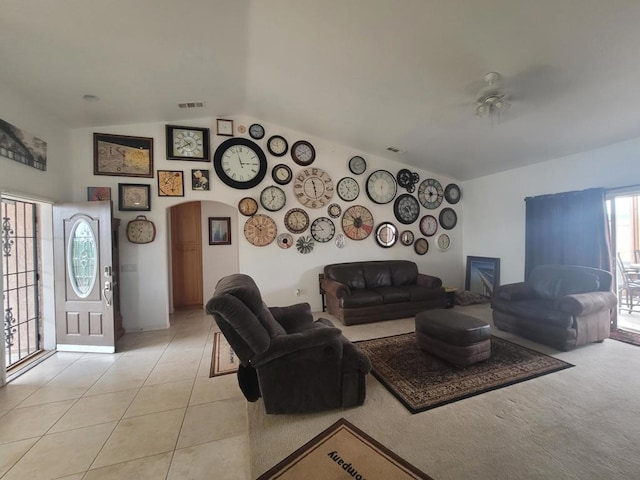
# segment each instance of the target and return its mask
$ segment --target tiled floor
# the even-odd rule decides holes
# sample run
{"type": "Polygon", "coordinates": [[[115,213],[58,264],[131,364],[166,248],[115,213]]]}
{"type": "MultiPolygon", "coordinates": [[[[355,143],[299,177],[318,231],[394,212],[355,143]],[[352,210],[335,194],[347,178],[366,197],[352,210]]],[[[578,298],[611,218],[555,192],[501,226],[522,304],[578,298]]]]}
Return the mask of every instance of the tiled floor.
{"type": "Polygon", "coordinates": [[[234,375],[209,378],[213,332],[218,331],[213,319],[202,311],[180,312],[172,317],[170,329],[125,335],[118,344],[118,354],[57,353],[0,389],[0,478],[4,480],[29,479],[95,480],[100,479],[249,479],[249,449],[246,405],[234,375]]]}

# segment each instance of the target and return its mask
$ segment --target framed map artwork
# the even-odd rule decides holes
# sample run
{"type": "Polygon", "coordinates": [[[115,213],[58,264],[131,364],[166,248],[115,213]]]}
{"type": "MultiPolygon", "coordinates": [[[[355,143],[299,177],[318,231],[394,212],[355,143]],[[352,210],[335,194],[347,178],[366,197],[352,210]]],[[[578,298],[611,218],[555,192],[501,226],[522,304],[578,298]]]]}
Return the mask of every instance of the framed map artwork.
{"type": "Polygon", "coordinates": [[[136,177],[153,178],[153,138],[94,133],[94,175],[103,175],[136,177]]]}

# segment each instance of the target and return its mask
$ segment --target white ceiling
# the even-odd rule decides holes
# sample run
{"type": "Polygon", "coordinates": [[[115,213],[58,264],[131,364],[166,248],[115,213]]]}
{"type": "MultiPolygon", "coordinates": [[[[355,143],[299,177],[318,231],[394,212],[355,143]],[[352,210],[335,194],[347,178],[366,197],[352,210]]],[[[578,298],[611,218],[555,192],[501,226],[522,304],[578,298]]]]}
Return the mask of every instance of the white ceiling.
{"type": "Polygon", "coordinates": [[[0,84],[27,98],[72,127],[112,125],[242,114],[325,138],[360,150],[462,180],[470,179],[640,136],[640,0],[0,0],[0,84]],[[512,106],[498,123],[475,117],[473,104],[486,72],[501,72],[513,97],[512,106]],[[195,100],[207,102],[204,110],[179,110],[176,103],[195,100]],[[84,93],[100,96],[100,103],[83,102],[84,93]],[[407,151],[399,156],[385,151],[388,145],[407,151]]]}

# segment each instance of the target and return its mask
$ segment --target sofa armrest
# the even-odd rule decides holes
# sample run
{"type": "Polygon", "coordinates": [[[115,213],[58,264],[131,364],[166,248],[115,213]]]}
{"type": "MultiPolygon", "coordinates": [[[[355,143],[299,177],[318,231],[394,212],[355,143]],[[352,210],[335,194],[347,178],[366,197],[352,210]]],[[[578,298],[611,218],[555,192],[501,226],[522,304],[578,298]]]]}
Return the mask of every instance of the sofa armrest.
{"type": "Polygon", "coordinates": [[[615,308],[617,301],[617,297],[613,292],[607,291],[598,291],[594,292],[567,295],[561,298],[556,301],[556,308],[564,312],[577,316],[582,315],[586,315],[604,310],[609,310],[615,308]]]}
{"type": "Polygon", "coordinates": [[[442,287],[442,280],[438,277],[433,276],[425,274],[418,273],[416,284],[422,286],[430,288],[435,288],[442,287]]]}
{"type": "Polygon", "coordinates": [[[262,354],[254,356],[251,360],[251,366],[258,367],[276,359],[290,354],[294,352],[320,346],[336,346],[341,349],[341,343],[340,338],[342,334],[340,329],[333,327],[325,327],[321,328],[314,328],[302,331],[302,332],[285,335],[279,335],[272,338],[270,348],[262,354]]]}
{"type": "Polygon", "coordinates": [[[275,320],[288,332],[296,331],[303,327],[311,324],[314,320],[311,311],[310,303],[300,303],[284,307],[268,307],[275,320]]]}
{"type": "Polygon", "coordinates": [[[321,285],[326,294],[336,296],[334,297],[341,298],[346,297],[351,294],[351,290],[349,286],[331,279],[324,278],[321,285]]]}
{"type": "Polygon", "coordinates": [[[493,298],[507,301],[528,299],[537,297],[533,289],[524,282],[519,282],[498,286],[494,289],[493,298]]]}

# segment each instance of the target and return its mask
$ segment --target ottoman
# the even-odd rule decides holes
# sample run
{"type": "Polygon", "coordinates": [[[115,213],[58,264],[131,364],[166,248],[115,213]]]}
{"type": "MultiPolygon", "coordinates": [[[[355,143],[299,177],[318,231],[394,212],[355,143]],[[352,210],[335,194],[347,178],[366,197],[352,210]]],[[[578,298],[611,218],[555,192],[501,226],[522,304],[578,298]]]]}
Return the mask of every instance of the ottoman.
{"type": "Polygon", "coordinates": [[[417,313],[415,320],[415,332],[419,348],[461,367],[467,366],[489,358],[491,352],[490,333],[490,325],[484,321],[450,310],[440,310],[436,309],[417,313]]]}

